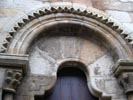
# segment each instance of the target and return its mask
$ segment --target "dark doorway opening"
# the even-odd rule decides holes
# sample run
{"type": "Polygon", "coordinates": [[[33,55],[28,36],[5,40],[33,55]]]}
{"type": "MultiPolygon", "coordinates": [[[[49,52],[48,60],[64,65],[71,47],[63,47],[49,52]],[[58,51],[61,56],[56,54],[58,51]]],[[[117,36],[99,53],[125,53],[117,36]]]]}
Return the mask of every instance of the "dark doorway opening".
{"type": "Polygon", "coordinates": [[[36,95],[35,100],[97,100],[99,99],[91,95],[91,93],[89,91],[87,84],[86,76],[85,75],[80,69],[72,67],[70,68],[71,67],[66,68],[68,67],[62,69],[58,72],[57,76],[58,76],[56,83],[54,87],[51,91],[46,92],[44,96],[37,96],[36,95]]]}

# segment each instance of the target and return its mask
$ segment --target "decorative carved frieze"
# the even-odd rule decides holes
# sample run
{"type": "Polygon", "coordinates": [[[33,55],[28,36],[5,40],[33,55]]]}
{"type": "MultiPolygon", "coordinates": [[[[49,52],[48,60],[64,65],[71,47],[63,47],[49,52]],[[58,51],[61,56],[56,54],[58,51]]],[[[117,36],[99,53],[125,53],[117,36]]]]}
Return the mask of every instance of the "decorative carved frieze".
{"type": "Polygon", "coordinates": [[[131,93],[133,93],[133,61],[129,60],[119,60],[114,67],[114,75],[118,78],[119,82],[123,87],[126,94],[131,93]]]}
{"type": "Polygon", "coordinates": [[[6,73],[4,87],[4,91],[14,93],[16,92],[16,88],[18,87],[18,84],[19,86],[23,77],[22,72],[21,70],[7,70],[6,73]]]}

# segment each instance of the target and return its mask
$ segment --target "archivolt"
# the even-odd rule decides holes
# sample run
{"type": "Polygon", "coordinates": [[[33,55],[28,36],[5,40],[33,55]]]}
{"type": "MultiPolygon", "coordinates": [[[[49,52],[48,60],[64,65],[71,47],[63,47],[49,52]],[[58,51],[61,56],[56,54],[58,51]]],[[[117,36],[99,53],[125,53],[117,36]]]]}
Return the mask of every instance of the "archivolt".
{"type": "MultiPolygon", "coordinates": [[[[39,19],[38,22],[44,21],[48,21],[40,18],[47,16],[48,15],[54,15],[54,18],[53,16],[48,18],[48,20],[55,18],[55,21],[58,20],[58,15],[56,17],[56,14],[61,14],[63,15],[61,16],[65,18],[65,14],[69,14],[70,15],[72,14],[75,18],[79,19],[79,18],[75,16],[81,16],[83,22],[84,21],[88,21],[84,19],[87,18],[88,18],[92,19],[97,22],[101,23],[104,27],[104,28],[106,27],[108,28],[104,30],[108,30],[107,29],[111,32],[113,31],[113,32],[117,33],[127,42],[128,46],[123,47],[126,48],[128,47],[127,51],[131,54],[132,54],[133,39],[131,39],[127,32],[125,32],[123,28],[115,22],[113,20],[110,16],[104,13],[99,11],[99,10],[93,8],[80,5],[73,3],[52,3],[49,5],[47,5],[44,7],[30,13],[25,16],[17,22],[16,23],[9,32],[6,37],[4,41],[2,46],[1,47],[1,53],[13,53],[14,51],[9,49],[15,48],[15,44],[14,44],[13,43],[14,39],[17,34],[25,34],[25,33],[21,31],[26,27],[27,27],[28,24],[32,22],[34,23],[37,20],[35,19],[39,19]],[[13,44],[14,46],[13,48],[13,44]],[[129,48],[130,46],[130,50],[129,48]]],[[[102,26],[98,25],[96,26],[102,28],[103,28],[102,26]]],[[[15,39],[16,43],[19,42],[19,38],[17,41],[15,39]]],[[[30,30],[29,26],[27,29],[28,30],[30,30]]],[[[125,45],[124,43],[120,41],[122,43],[125,45]]],[[[18,52],[16,49],[15,52],[16,50],[18,54],[18,52]]],[[[32,23],[31,26],[33,26],[32,23]]],[[[37,24],[36,22],[35,24],[37,24]]]]}

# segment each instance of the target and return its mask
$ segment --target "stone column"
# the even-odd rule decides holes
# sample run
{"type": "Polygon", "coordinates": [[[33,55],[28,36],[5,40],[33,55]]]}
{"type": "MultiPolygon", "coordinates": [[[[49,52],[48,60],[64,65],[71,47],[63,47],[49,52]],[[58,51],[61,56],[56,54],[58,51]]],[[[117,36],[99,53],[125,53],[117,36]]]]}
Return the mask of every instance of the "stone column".
{"type": "Polygon", "coordinates": [[[7,70],[6,72],[6,76],[4,86],[4,98],[3,96],[4,100],[13,100],[13,97],[16,92],[16,90],[22,79],[22,71],[20,70],[7,70]]]}
{"type": "Polygon", "coordinates": [[[13,100],[13,94],[7,94],[5,95],[3,100],[13,100]]]}
{"type": "Polygon", "coordinates": [[[0,100],[1,100],[1,97],[4,100],[13,100],[14,96],[14,95],[16,92],[17,88],[20,84],[22,80],[22,79],[27,72],[27,68],[29,59],[28,60],[28,55],[18,55],[12,54],[14,55],[8,54],[1,54],[0,52],[0,71],[1,69],[5,70],[1,72],[3,72],[2,75],[4,76],[0,76],[4,78],[1,83],[2,83],[1,86],[2,88],[0,98],[1,96],[0,100]]]}
{"type": "Polygon", "coordinates": [[[133,61],[129,60],[120,60],[115,64],[114,69],[114,74],[117,78],[121,86],[123,86],[125,94],[127,95],[128,100],[133,100],[133,61]]]}
{"type": "Polygon", "coordinates": [[[127,94],[128,100],[133,100],[133,73],[129,72],[128,73],[124,73],[120,76],[119,81],[119,83],[123,86],[126,96],[127,94]]]}

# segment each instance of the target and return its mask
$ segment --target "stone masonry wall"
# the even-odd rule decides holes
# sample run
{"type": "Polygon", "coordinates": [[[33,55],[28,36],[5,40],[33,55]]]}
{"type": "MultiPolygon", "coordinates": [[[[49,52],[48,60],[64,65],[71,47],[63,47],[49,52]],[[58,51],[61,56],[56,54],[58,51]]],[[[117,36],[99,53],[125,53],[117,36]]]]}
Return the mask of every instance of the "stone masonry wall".
{"type": "MultiPolygon", "coordinates": [[[[2,44],[4,37],[5,37],[12,26],[16,21],[27,13],[31,11],[35,10],[44,6],[45,3],[49,4],[52,2],[69,2],[78,3],[84,5],[91,6],[98,9],[103,11],[109,14],[121,24],[127,27],[127,31],[129,31],[129,34],[130,32],[133,39],[133,4],[133,0],[0,0],[0,45],[2,44]]],[[[108,87],[115,83],[110,83],[112,82],[116,82],[115,78],[110,78],[110,80],[108,80],[106,79],[101,81],[100,77],[99,79],[96,80],[98,84],[96,85],[100,87],[102,83],[104,83],[106,87],[101,87],[101,91],[102,89],[106,91],[107,87],[108,87]],[[105,84],[105,80],[106,82],[108,84],[105,84]]],[[[25,78],[27,78],[29,78],[28,81],[25,79],[26,81],[23,82],[32,83],[34,84],[32,85],[33,87],[35,83],[38,78],[42,79],[41,76],[34,76],[29,76],[25,78]],[[35,78],[35,77],[36,77],[36,81],[35,78]],[[30,82],[31,81],[33,82],[30,82]]],[[[21,95],[15,98],[18,100],[17,98],[19,98],[19,100],[33,100],[33,98],[30,98],[30,95],[32,95],[33,94],[29,94],[26,98],[26,94],[28,93],[25,92],[25,97],[23,96],[21,99],[21,95]]],[[[122,97],[121,96],[119,97],[113,98],[113,100],[126,100],[126,98],[122,97]]],[[[109,93],[111,93],[115,91],[110,89],[109,93]]],[[[47,79],[47,77],[43,77],[44,79],[42,82],[47,79]]],[[[29,86],[31,89],[32,90],[31,84],[29,86]]],[[[47,81],[50,82],[51,82],[51,80],[47,81]]],[[[117,87],[113,89],[117,89],[117,87]]],[[[27,84],[25,87],[28,86],[27,84]]],[[[41,87],[37,88],[40,89],[40,88],[41,87]]],[[[21,89],[20,89],[21,91],[23,90],[21,89]]],[[[40,84],[42,85],[41,82],[40,84]]],[[[18,93],[19,95],[19,90],[18,93]]],[[[1,74],[1,70],[0,72],[1,74]]],[[[22,87],[24,87],[23,85],[22,87]]],[[[122,92],[124,91],[120,91],[122,92]]],[[[115,92],[114,94],[116,94],[115,92]]]]}

